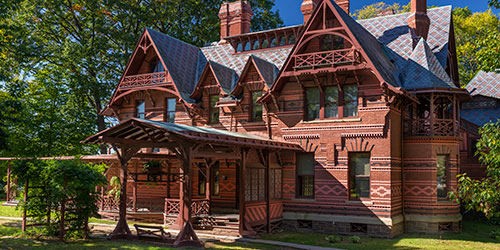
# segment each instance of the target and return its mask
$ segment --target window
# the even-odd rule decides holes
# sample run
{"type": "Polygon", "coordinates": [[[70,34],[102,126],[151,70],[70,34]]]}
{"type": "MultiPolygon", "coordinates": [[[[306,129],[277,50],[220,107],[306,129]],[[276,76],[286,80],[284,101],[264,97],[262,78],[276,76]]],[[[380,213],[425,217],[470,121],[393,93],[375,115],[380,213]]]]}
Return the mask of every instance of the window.
{"type": "Polygon", "coordinates": [[[306,120],[310,121],[315,120],[320,118],[320,108],[321,104],[320,99],[320,92],[319,88],[307,88],[306,91],[306,120]]]}
{"type": "Polygon", "coordinates": [[[215,106],[219,101],[219,96],[217,95],[213,95],[215,96],[210,96],[210,107],[209,111],[210,115],[209,119],[209,123],[218,123],[219,121],[219,108],[215,106]]]}
{"type": "Polygon", "coordinates": [[[271,47],[277,47],[278,46],[278,42],[276,38],[272,38],[271,43],[271,47]]]}
{"type": "Polygon", "coordinates": [[[212,167],[212,174],[213,178],[212,193],[214,195],[219,195],[220,193],[220,173],[219,166],[218,164],[212,167]]]}
{"type": "Polygon", "coordinates": [[[279,46],[285,46],[286,44],[286,38],[283,36],[279,38],[279,46]]]}
{"type": "Polygon", "coordinates": [[[260,43],[258,40],[254,42],[253,49],[254,50],[260,49],[260,43]]]}
{"type": "Polygon", "coordinates": [[[269,47],[269,41],[268,40],[264,40],[262,43],[262,49],[270,48],[269,47]]]}
{"type": "Polygon", "coordinates": [[[153,65],[153,73],[164,72],[165,70],[163,66],[163,65],[159,59],[155,59],[153,65]]]}
{"type": "Polygon", "coordinates": [[[136,117],[140,119],[145,119],[145,101],[138,101],[136,104],[136,117]]]}
{"type": "Polygon", "coordinates": [[[166,100],[166,112],[164,121],[168,123],[175,123],[176,109],[176,99],[174,98],[169,98],[167,99],[166,100]]]}
{"type": "Polygon", "coordinates": [[[344,107],[343,105],[344,111],[344,117],[353,117],[358,115],[358,86],[356,85],[347,85],[343,87],[344,93],[344,107]]]}
{"type": "Polygon", "coordinates": [[[448,190],[447,189],[447,173],[449,160],[449,156],[447,155],[438,155],[437,158],[437,197],[440,199],[446,199],[447,197],[448,190]]]}
{"type": "Polygon", "coordinates": [[[344,93],[339,95],[339,88],[336,86],[325,86],[322,92],[318,87],[312,88],[306,88],[305,93],[305,120],[310,121],[318,119],[324,119],[344,117],[352,117],[358,115],[358,90],[357,85],[347,85],[343,87],[344,93]],[[339,107],[343,107],[343,112],[339,111],[339,107]]]}
{"type": "Polygon", "coordinates": [[[338,117],[338,88],[336,87],[326,87],[325,90],[325,118],[334,118],[338,117]]]}
{"type": "Polygon", "coordinates": [[[242,52],[243,51],[243,47],[242,43],[238,43],[237,46],[236,52],[242,52]]]}
{"type": "Polygon", "coordinates": [[[202,169],[200,168],[198,172],[198,182],[199,186],[198,187],[198,191],[199,195],[205,195],[206,193],[206,178],[205,174],[206,168],[202,169]]]}
{"type": "Polygon", "coordinates": [[[244,50],[247,51],[248,51],[252,50],[252,47],[251,42],[246,42],[245,45],[244,50]]]}
{"type": "Polygon", "coordinates": [[[370,153],[349,153],[349,180],[350,198],[355,199],[370,198],[370,153]]]}
{"type": "Polygon", "coordinates": [[[314,154],[310,153],[304,154],[297,154],[297,198],[314,198],[314,171],[315,163],[314,154]]]}
{"type": "Polygon", "coordinates": [[[265,201],[265,168],[248,168],[246,172],[245,181],[245,201],[265,201]]]}
{"type": "Polygon", "coordinates": [[[262,105],[261,103],[257,103],[257,100],[262,96],[262,92],[253,92],[251,93],[252,97],[251,115],[251,120],[254,121],[262,121],[263,109],[262,105]]]}
{"type": "Polygon", "coordinates": [[[290,35],[288,39],[288,44],[290,45],[295,44],[295,36],[294,35],[290,35]]]}
{"type": "Polygon", "coordinates": [[[271,169],[271,174],[270,193],[270,198],[273,200],[281,199],[282,197],[282,169],[271,169]]]}

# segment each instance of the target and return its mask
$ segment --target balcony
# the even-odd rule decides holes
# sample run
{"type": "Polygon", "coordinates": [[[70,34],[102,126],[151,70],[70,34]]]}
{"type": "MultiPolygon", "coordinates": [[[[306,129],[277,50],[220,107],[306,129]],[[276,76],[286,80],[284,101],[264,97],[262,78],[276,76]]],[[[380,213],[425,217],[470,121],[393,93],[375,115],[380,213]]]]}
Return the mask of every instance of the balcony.
{"type": "Polygon", "coordinates": [[[155,73],[143,74],[138,75],[126,76],[122,79],[120,86],[121,89],[138,87],[158,85],[166,84],[170,82],[170,77],[168,73],[169,72],[159,72],[155,73]]]}
{"type": "Polygon", "coordinates": [[[431,123],[431,119],[407,119],[405,123],[405,134],[408,136],[432,136],[449,137],[458,136],[458,121],[456,121],[456,126],[453,119],[436,119],[431,123]]]}
{"type": "Polygon", "coordinates": [[[295,55],[294,58],[295,62],[294,67],[295,71],[299,70],[316,69],[320,68],[341,66],[358,64],[362,61],[359,53],[355,48],[350,48],[348,49],[337,50],[295,55]]]}

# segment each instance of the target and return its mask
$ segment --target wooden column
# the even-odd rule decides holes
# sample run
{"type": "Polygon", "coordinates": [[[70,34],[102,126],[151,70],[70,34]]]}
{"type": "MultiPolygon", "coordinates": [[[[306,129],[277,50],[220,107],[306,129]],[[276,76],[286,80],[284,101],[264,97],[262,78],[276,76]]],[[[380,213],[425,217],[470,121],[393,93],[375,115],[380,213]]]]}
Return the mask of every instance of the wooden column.
{"type": "Polygon", "coordinates": [[[244,235],[245,227],[245,185],[246,167],[246,163],[248,151],[247,149],[242,149],[241,151],[241,155],[239,175],[239,183],[238,181],[239,189],[239,196],[238,194],[239,202],[239,233],[242,237],[244,235]]]}
{"type": "Polygon", "coordinates": [[[434,93],[431,93],[430,100],[430,130],[431,136],[434,136],[434,131],[435,119],[434,115],[435,117],[434,97],[434,93]]]}
{"type": "Polygon", "coordinates": [[[120,151],[115,145],[114,147],[120,161],[121,169],[120,167],[121,190],[119,204],[119,220],[114,230],[108,237],[108,239],[118,239],[131,238],[132,234],[129,228],[126,220],[127,212],[127,191],[128,169],[128,163],[133,156],[141,149],[126,146],[122,146],[120,151]]]}
{"type": "Polygon", "coordinates": [[[7,179],[6,196],[6,202],[8,202],[12,199],[10,197],[11,191],[11,167],[10,162],[7,169],[7,179]]]}
{"type": "Polygon", "coordinates": [[[263,153],[264,157],[266,173],[265,174],[265,190],[266,210],[266,221],[267,233],[271,233],[270,203],[271,198],[270,193],[270,179],[271,175],[270,170],[270,158],[269,151],[265,150],[263,153]]]}
{"type": "Polygon", "coordinates": [[[211,164],[213,163],[210,163],[206,165],[206,173],[205,180],[206,178],[205,187],[206,199],[208,200],[210,204],[209,207],[209,214],[211,214],[211,164]]]}
{"type": "Polygon", "coordinates": [[[182,164],[180,170],[181,176],[183,176],[183,179],[180,183],[179,200],[180,198],[180,211],[178,220],[181,230],[174,243],[174,247],[202,247],[203,243],[199,239],[196,234],[193,226],[191,222],[191,215],[192,211],[191,207],[192,203],[192,157],[193,145],[183,145],[181,150],[178,151],[178,154],[181,153],[180,159],[182,160],[182,164]]]}
{"type": "Polygon", "coordinates": [[[133,212],[137,212],[137,182],[134,181],[133,186],[133,212]]]}

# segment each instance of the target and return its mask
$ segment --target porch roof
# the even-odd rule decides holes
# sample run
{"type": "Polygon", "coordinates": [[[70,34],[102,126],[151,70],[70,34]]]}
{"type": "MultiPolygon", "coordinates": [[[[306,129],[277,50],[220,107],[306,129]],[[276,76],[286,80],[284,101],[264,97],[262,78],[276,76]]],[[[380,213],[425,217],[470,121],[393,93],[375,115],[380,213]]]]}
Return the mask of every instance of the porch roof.
{"type": "Polygon", "coordinates": [[[131,144],[135,146],[156,148],[167,147],[180,140],[190,141],[195,143],[216,145],[221,146],[233,146],[253,148],[280,149],[299,151],[303,150],[301,146],[295,143],[273,140],[251,134],[232,132],[218,129],[185,125],[140,119],[136,118],[132,118],[117,125],[85,139],[82,143],[97,144],[106,144],[110,143],[119,144],[131,144]]]}

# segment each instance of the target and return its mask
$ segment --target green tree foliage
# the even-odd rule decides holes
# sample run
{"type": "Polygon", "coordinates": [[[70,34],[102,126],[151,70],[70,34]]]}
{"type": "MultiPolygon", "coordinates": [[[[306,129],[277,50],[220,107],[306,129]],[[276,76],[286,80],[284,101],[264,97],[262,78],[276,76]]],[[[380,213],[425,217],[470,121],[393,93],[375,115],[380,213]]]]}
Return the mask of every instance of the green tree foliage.
{"type": "MultiPolygon", "coordinates": [[[[38,102],[44,105],[43,109],[28,109],[25,113],[34,113],[40,117],[46,116],[54,118],[49,122],[53,125],[62,122],[62,126],[67,134],[58,134],[56,138],[47,142],[61,144],[82,139],[86,136],[106,128],[106,122],[103,116],[99,115],[105,106],[120,78],[134,46],[145,27],[150,27],[194,45],[200,46],[206,43],[219,40],[220,24],[218,13],[223,0],[211,0],[207,1],[189,0],[132,1],[128,0],[1,0],[0,9],[0,85],[7,89],[24,89],[23,85],[35,85],[36,92],[48,90],[53,91],[60,91],[59,95],[54,92],[39,94],[38,102]],[[71,121],[71,130],[59,118],[71,121]],[[62,105],[65,110],[58,110],[62,105]]],[[[275,0],[252,0],[254,15],[252,22],[254,30],[276,28],[283,24],[278,12],[272,10],[275,0]]],[[[24,132],[29,139],[23,142],[36,141],[41,142],[48,138],[39,137],[40,124],[30,122],[11,125],[18,132],[24,132]],[[34,123],[33,127],[26,126],[34,123]]],[[[42,153],[29,151],[16,153],[16,155],[43,155],[50,152],[43,147],[42,153]]],[[[78,149],[73,142],[70,149],[78,149]]],[[[38,144],[25,144],[29,148],[38,144]]],[[[15,148],[22,151],[22,145],[15,148]]],[[[74,150],[69,150],[68,154],[72,154],[74,150]]],[[[101,152],[105,152],[105,148],[101,148],[101,152]]],[[[29,104],[33,104],[33,97],[29,104]]]]}
{"type": "Polygon", "coordinates": [[[500,0],[490,0],[489,2],[489,6],[492,7],[499,9],[500,9],[500,0]]]}
{"type": "Polygon", "coordinates": [[[411,11],[411,7],[410,3],[406,5],[402,6],[398,3],[395,3],[391,5],[387,4],[383,2],[378,2],[373,4],[364,6],[363,8],[356,11],[353,15],[355,18],[361,20],[361,19],[365,19],[377,17],[380,13],[385,13],[388,11],[392,11],[397,14],[398,13],[402,13],[411,11]]]}
{"type": "Polygon", "coordinates": [[[462,85],[466,86],[478,72],[482,70],[491,72],[500,67],[500,54],[499,47],[500,43],[498,37],[500,33],[500,19],[489,10],[484,12],[474,13],[467,7],[463,8],[457,8],[453,10],[453,14],[457,47],[457,53],[459,64],[459,71],[462,85]]]}
{"type": "Polygon", "coordinates": [[[87,164],[77,160],[71,161],[42,161],[34,159],[32,160],[21,160],[14,162],[13,175],[18,178],[19,183],[24,183],[28,179],[30,187],[44,187],[43,189],[37,188],[29,188],[28,201],[25,203],[19,203],[21,207],[33,221],[30,222],[45,224],[48,220],[47,215],[50,210],[52,213],[51,223],[44,227],[51,236],[55,236],[59,235],[59,226],[58,221],[62,219],[61,209],[64,205],[67,209],[64,216],[65,225],[67,232],[65,237],[87,237],[81,233],[88,232],[87,224],[89,218],[96,215],[98,210],[97,203],[99,197],[99,193],[95,187],[106,184],[106,178],[102,173],[105,166],[101,165],[97,165],[87,164]]]}
{"type": "Polygon", "coordinates": [[[481,163],[487,167],[487,178],[480,180],[473,180],[465,174],[459,176],[458,193],[451,193],[450,196],[458,201],[462,201],[466,209],[481,212],[488,218],[500,217],[500,192],[498,192],[500,185],[500,120],[496,123],[489,123],[480,129],[481,138],[477,144],[477,154],[481,163]]]}

